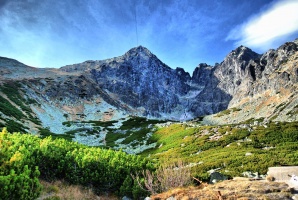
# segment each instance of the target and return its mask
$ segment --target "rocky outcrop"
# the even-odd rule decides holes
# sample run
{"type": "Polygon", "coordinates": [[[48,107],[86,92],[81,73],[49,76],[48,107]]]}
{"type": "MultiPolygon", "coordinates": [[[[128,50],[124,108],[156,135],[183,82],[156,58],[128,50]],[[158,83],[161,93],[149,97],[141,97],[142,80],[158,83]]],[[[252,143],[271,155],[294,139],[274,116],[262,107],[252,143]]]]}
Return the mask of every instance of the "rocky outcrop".
{"type": "MultiPolygon", "coordinates": [[[[219,83],[218,87],[224,91],[232,96],[234,96],[242,82],[245,78],[247,75],[248,71],[250,71],[249,67],[250,67],[249,63],[259,58],[261,56],[250,49],[246,47],[242,46],[240,46],[227,55],[223,62],[215,68],[214,75],[218,78],[219,82],[219,83]]],[[[251,76],[254,80],[255,78],[255,74],[251,72],[251,76]]]]}
{"type": "Polygon", "coordinates": [[[261,55],[250,53],[251,59],[244,60],[242,65],[239,65],[240,58],[235,60],[233,65],[229,64],[225,66],[225,61],[230,59],[233,52],[229,54],[223,63],[215,70],[215,74],[220,80],[219,87],[224,91],[232,95],[232,99],[229,103],[229,108],[238,107],[238,111],[222,117],[209,116],[206,120],[209,123],[235,123],[253,118],[261,118],[267,120],[294,121],[298,120],[297,115],[297,101],[298,97],[297,90],[298,51],[297,39],[293,42],[287,42],[275,50],[272,49],[261,55]],[[235,75],[235,70],[231,70],[232,76],[223,73],[225,68],[224,66],[232,67],[230,66],[238,66],[238,71],[235,75]]]}
{"type": "Polygon", "coordinates": [[[219,79],[215,75],[215,71],[218,66],[214,67],[210,66],[206,64],[201,64],[193,71],[192,81],[191,83],[193,90],[197,92],[197,94],[194,98],[190,106],[190,110],[197,116],[202,116],[218,112],[227,108],[230,100],[231,100],[231,95],[219,88],[219,83],[220,83],[219,79]]]}

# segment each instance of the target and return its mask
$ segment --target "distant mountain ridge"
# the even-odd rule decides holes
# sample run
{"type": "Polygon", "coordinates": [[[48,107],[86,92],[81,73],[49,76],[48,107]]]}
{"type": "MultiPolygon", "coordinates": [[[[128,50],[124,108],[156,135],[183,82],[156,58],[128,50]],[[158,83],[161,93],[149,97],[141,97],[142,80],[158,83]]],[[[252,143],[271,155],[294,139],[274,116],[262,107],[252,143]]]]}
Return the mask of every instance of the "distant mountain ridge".
{"type": "MultiPolygon", "coordinates": [[[[298,63],[298,40],[286,43],[275,50],[270,50],[260,56],[247,47],[241,46],[229,53],[223,61],[215,66],[210,66],[206,64],[199,64],[195,69],[192,76],[181,68],[172,69],[161,61],[146,48],[141,46],[133,48],[121,56],[104,60],[91,61],[65,66],[58,69],[42,69],[30,67],[12,59],[0,57],[0,81],[3,86],[18,83],[18,93],[27,100],[33,99],[37,103],[27,104],[33,115],[42,123],[37,124],[27,119],[23,119],[27,129],[31,132],[38,132],[38,127],[48,127],[53,133],[62,133],[70,130],[75,127],[67,127],[61,123],[65,121],[77,121],[100,120],[105,121],[122,119],[130,115],[181,121],[188,120],[207,115],[204,119],[204,123],[236,123],[253,118],[261,118],[266,120],[297,121],[298,105],[297,99],[298,63]],[[218,113],[229,108],[227,112],[219,114],[218,113]]],[[[21,119],[1,113],[0,123],[4,125],[11,119],[21,123],[21,119]]],[[[26,112],[16,105],[8,94],[1,90],[0,94],[26,116],[26,112]]]]}

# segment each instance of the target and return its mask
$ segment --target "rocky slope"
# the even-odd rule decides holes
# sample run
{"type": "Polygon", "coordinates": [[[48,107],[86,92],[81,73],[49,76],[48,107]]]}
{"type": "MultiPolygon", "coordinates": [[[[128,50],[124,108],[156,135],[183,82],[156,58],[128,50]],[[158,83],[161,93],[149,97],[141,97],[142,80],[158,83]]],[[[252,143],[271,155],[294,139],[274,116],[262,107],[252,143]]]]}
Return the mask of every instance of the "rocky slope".
{"type": "Polygon", "coordinates": [[[4,99],[6,107],[15,107],[14,114],[1,110],[0,123],[4,126],[11,120],[23,124],[26,130],[37,133],[41,127],[46,128],[55,133],[62,133],[76,129],[90,127],[90,123],[80,124],[76,123],[66,126],[64,122],[77,122],[122,120],[130,115],[171,120],[187,120],[206,115],[204,123],[235,123],[253,118],[260,118],[270,120],[292,121],[297,120],[298,108],[297,88],[298,74],[298,40],[284,44],[276,50],[270,50],[262,55],[257,54],[248,48],[241,46],[229,53],[222,63],[212,66],[200,63],[191,76],[181,68],[172,69],[166,65],[147,49],[141,46],[131,49],[122,56],[100,61],[86,61],[82,63],[66,66],[59,69],[42,69],[30,67],[12,59],[0,57],[0,77],[1,87],[0,94],[4,99]],[[25,101],[23,106],[18,105],[17,99],[10,97],[13,92],[18,93],[18,98],[25,101]],[[16,112],[21,112],[23,117],[19,118],[16,112]],[[227,111],[211,115],[227,109],[227,111]]]}
{"type": "Polygon", "coordinates": [[[298,79],[298,39],[293,42],[288,42],[281,46],[275,50],[271,49],[262,55],[257,55],[247,48],[240,47],[230,53],[220,65],[216,69],[214,74],[219,80],[218,87],[232,96],[228,106],[230,108],[234,108],[227,112],[217,115],[209,116],[204,120],[208,123],[235,123],[247,120],[253,118],[261,118],[267,120],[290,121],[297,121],[298,107],[297,81],[298,79]],[[250,58],[246,57],[250,54],[250,58]]]}

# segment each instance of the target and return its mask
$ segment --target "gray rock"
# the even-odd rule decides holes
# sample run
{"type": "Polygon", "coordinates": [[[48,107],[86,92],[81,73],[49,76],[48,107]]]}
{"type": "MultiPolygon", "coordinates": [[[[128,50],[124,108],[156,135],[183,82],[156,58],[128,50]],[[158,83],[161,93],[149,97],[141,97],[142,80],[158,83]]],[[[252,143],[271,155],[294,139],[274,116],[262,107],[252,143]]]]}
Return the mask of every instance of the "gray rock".
{"type": "Polygon", "coordinates": [[[218,172],[214,172],[210,174],[210,178],[209,183],[212,183],[210,184],[225,180],[227,180],[227,177],[222,174],[218,172]]]}
{"type": "Polygon", "coordinates": [[[246,152],[245,155],[245,156],[249,156],[254,155],[250,152],[246,152]]]}
{"type": "Polygon", "coordinates": [[[122,200],[132,200],[132,199],[126,196],[122,197],[122,200]]]}
{"type": "Polygon", "coordinates": [[[170,197],[165,200],[176,200],[176,198],[171,196],[172,197],[170,197]]]}

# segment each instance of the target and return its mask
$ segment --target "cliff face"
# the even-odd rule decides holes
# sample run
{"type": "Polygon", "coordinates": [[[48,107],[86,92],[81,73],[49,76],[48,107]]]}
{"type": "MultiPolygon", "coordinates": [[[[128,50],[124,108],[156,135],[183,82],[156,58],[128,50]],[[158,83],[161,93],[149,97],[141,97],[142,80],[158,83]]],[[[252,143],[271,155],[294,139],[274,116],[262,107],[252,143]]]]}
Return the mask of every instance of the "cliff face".
{"type": "Polygon", "coordinates": [[[181,104],[180,97],[186,94],[189,90],[189,86],[187,82],[190,78],[188,74],[182,69],[177,71],[170,68],[164,64],[148,50],[140,46],[140,47],[132,49],[123,56],[102,64],[96,68],[91,69],[90,71],[92,78],[97,84],[101,88],[107,91],[114,96],[120,101],[134,108],[141,110],[143,110],[142,115],[146,116],[161,117],[168,114],[170,115],[181,104]]]}
{"type": "Polygon", "coordinates": [[[233,57],[233,51],[229,54],[223,63],[215,70],[215,74],[220,80],[218,87],[230,94],[232,98],[229,103],[228,108],[237,107],[237,112],[232,112],[225,116],[218,117],[218,115],[210,116],[206,118],[206,122],[211,123],[235,123],[253,118],[261,118],[267,120],[294,121],[298,120],[297,116],[298,112],[297,77],[298,79],[298,39],[293,42],[288,42],[281,46],[275,50],[271,49],[262,55],[258,55],[253,53],[249,53],[253,58],[242,61],[243,66],[238,64],[241,59],[237,59],[231,62],[231,58],[233,57]],[[231,67],[237,67],[237,70],[231,70],[232,75],[227,75],[230,73],[225,69],[231,69],[231,67]],[[226,60],[230,60],[230,64],[227,64],[226,60]]]}
{"type": "MultiPolygon", "coordinates": [[[[120,119],[129,115],[176,120],[186,120],[206,115],[217,113],[228,108],[238,107],[226,115],[213,115],[205,117],[205,123],[233,123],[253,118],[263,118],[275,120],[297,120],[297,92],[298,71],[297,67],[298,57],[298,40],[284,44],[276,50],[270,50],[262,55],[256,53],[246,47],[240,46],[227,55],[223,62],[213,67],[203,63],[198,65],[191,76],[181,68],[172,69],[166,65],[147,49],[141,46],[131,49],[122,56],[100,61],[88,61],[63,67],[59,69],[41,69],[29,67],[12,59],[0,57],[0,81],[3,86],[8,83],[12,84],[17,82],[19,86],[18,92],[26,99],[34,99],[37,103],[28,105],[34,114],[41,122],[41,126],[48,127],[53,132],[60,133],[72,129],[61,124],[64,121],[111,120],[120,119]]],[[[23,109],[13,103],[8,94],[1,90],[0,94],[18,109],[25,113],[23,109]]],[[[6,115],[2,112],[0,123],[5,124],[8,119],[19,120],[6,115]]],[[[27,120],[27,126],[31,131],[37,127],[27,120]]]]}
{"type": "Polygon", "coordinates": [[[220,88],[219,87],[220,80],[216,77],[215,72],[218,66],[213,67],[206,64],[201,64],[197,67],[196,67],[193,73],[191,84],[193,88],[193,91],[197,94],[192,100],[190,107],[191,111],[197,116],[202,116],[218,112],[227,108],[230,100],[232,98],[230,94],[220,88]]]}
{"type": "Polygon", "coordinates": [[[214,70],[214,75],[218,78],[219,82],[218,87],[232,96],[234,96],[237,92],[241,84],[247,77],[247,73],[249,70],[249,63],[259,58],[261,56],[259,55],[248,48],[243,46],[241,46],[229,53],[221,64],[217,66],[215,72],[214,70]]]}

